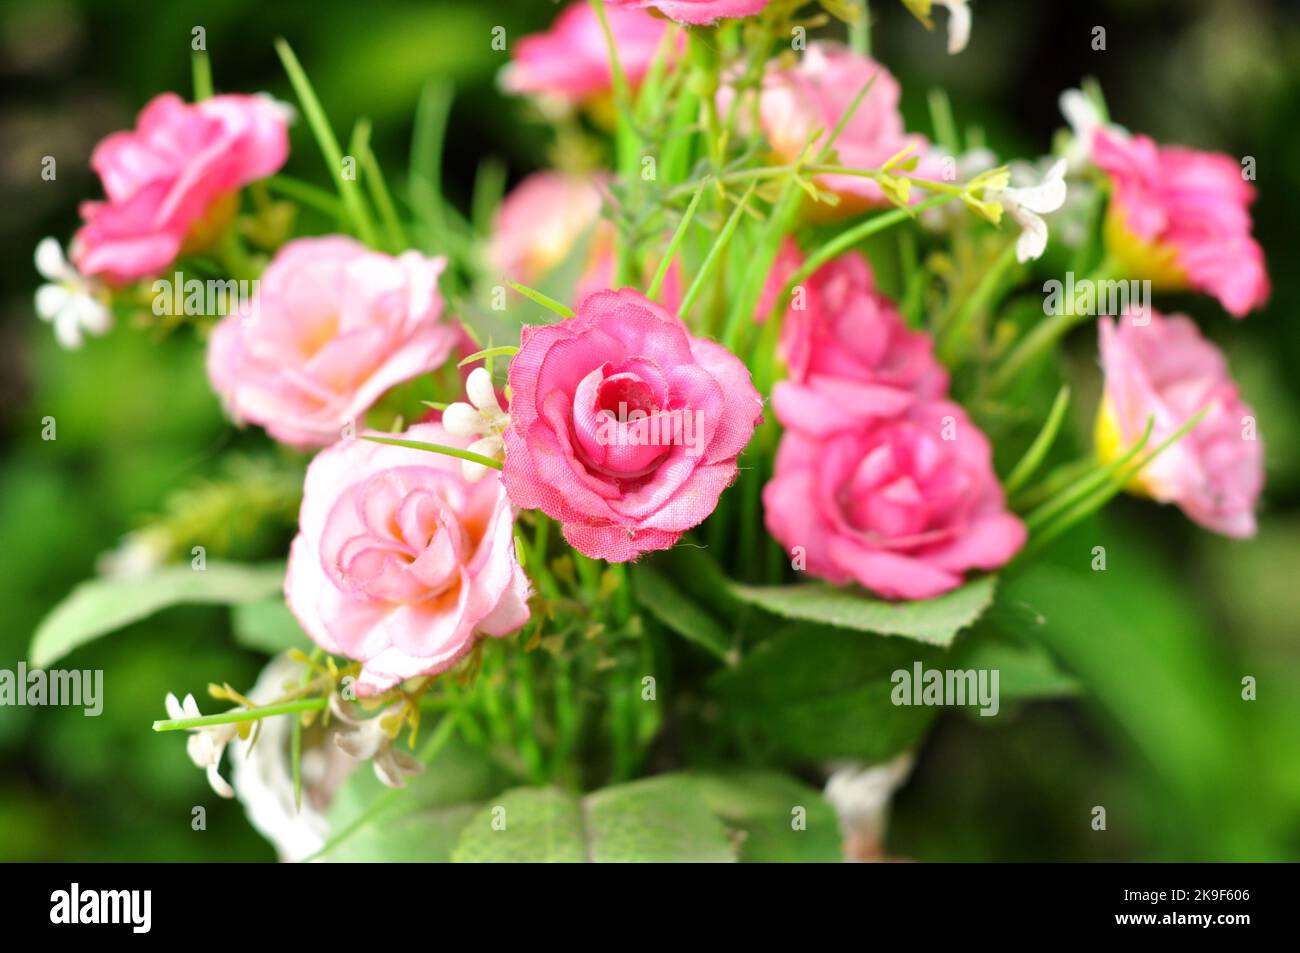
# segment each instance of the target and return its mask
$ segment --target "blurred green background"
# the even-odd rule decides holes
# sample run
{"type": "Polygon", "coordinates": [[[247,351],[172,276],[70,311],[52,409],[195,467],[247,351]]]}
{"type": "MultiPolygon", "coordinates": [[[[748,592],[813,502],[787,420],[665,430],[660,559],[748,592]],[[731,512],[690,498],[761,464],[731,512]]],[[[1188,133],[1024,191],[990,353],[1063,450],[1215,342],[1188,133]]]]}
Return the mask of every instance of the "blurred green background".
{"type": "MultiPolygon", "coordinates": [[[[1085,565],[1091,545],[1106,544],[1111,562],[1104,577],[1044,572],[1025,584],[1026,606],[1046,590],[1075,617],[1051,637],[1053,649],[1094,684],[1100,704],[1061,700],[1008,711],[991,726],[955,713],[942,716],[897,804],[890,853],[925,860],[1300,858],[1300,425],[1300,278],[1292,264],[1300,208],[1300,34],[1294,3],[1230,0],[1077,3],[977,0],[971,48],[953,58],[893,0],[872,0],[874,53],[903,81],[909,128],[927,132],[926,90],[946,86],[960,124],[979,123],[1003,158],[1042,154],[1059,124],[1056,95],[1089,74],[1099,78],[1116,121],[1159,139],[1256,158],[1260,198],[1254,214],[1276,288],[1268,308],[1234,324],[1209,300],[1174,301],[1225,347],[1267,444],[1269,473],[1259,538],[1236,544],[1194,530],[1177,511],[1127,499],[1052,551],[1063,567],[1085,565]],[[1258,678],[1259,702],[1239,702],[1240,678],[1258,678]],[[1108,807],[1108,831],[1098,834],[1088,824],[1094,804],[1108,807]],[[1096,25],[1107,29],[1106,51],[1090,48],[1096,25]]],[[[271,44],[281,34],[292,42],[340,132],[364,114],[375,123],[374,144],[391,177],[404,168],[415,101],[426,80],[441,75],[456,86],[444,164],[445,191],[464,208],[481,157],[499,155],[515,178],[545,163],[548,134],[494,87],[504,56],[489,45],[491,27],[503,24],[512,40],[549,23],[557,8],[539,0],[268,3],[108,2],[6,2],[0,17],[0,74],[6,94],[0,113],[0,240],[7,265],[0,277],[0,620],[0,668],[15,668],[42,616],[127,532],[158,513],[169,494],[219,473],[222,453],[259,442],[226,426],[203,373],[202,345],[187,330],[164,338],[122,327],[75,353],[62,352],[32,310],[32,250],[43,235],[71,236],[78,201],[100,195],[86,161],[100,136],[131,124],[138,109],[160,90],[190,91],[190,29],[205,26],[218,91],[267,91],[292,100],[271,44]],[[59,161],[55,182],[39,176],[45,154],[59,161]],[[57,419],[57,441],[39,439],[45,416],[57,419]]],[[[166,691],[201,693],[211,678],[249,686],[262,659],[233,646],[224,610],[174,609],[79,651],[64,665],[105,670],[106,710],[93,720],[76,709],[0,708],[0,859],[272,859],[272,851],[188,761],[182,739],[150,732],[166,691]],[[208,830],[191,831],[190,810],[207,806],[208,830]]],[[[287,172],[326,185],[322,161],[299,123],[287,172]]],[[[1077,374],[1091,375],[1096,344],[1082,331],[1072,343],[1077,374]]]]}

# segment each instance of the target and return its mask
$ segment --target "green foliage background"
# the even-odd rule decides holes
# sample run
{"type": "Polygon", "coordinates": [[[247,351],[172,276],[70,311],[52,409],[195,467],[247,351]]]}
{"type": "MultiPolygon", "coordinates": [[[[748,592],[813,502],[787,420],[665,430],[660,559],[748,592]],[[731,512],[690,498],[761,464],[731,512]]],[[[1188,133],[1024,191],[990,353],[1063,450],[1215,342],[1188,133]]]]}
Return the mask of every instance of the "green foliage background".
{"type": "MultiPolygon", "coordinates": [[[[1300,859],[1300,377],[1300,280],[1292,263],[1300,201],[1300,28],[1283,0],[1119,0],[1085,3],[978,0],[972,46],[953,59],[892,0],[873,0],[875,52],[902,81],[909,128],[927,132],[926,89],[945,85],[960,123],[979,123],[1004,158],[1042,153],[1059,122],[1055,96],[1090,73],[1100,79],[1116,121],[1160,139],[1257,158],[1259,196],[1255,219],[1276,287],[1269,308],[1236,325],[1205,298],[1180,301],[1226,349],[1267,442],[1269,474],[1259,538],[1249,543],[1225,542],[1194,529],[1176,511],[1126,499],[1055,545],[1048,564],[1013,581],[985,627],[1035,631],[1090,688],[1087,700],[1016,703],[994,719],[941,714],[897,803],[890,852],[919,859],[1300,859]],[[1107,573],[1086,571],[1094,545],[1107,546],[1107,573]],[[1240,678],[1257,677],[1259,702],[1240,702],[1240,678]],[[1092,832],[1089,811],[1106,805],[1109,830],[1092,832]],[[1091,50],[1092,26],[1107,27],[1107,51],[1091,50]],[[1034,616],[1045,604],[1055,607],[1043,626],[1034,616]]],[[[204,25],[218,90],[290,93],[270,44],[280,34],[291,40],[340,131],[364,114],[373,120],[375,149],[390,170],[403,169],[416,97],[430,76],[456,84],[444,165],[446,192],[464,208],[479,158],[498,154],[516,178],[544,162],[548,135],[494,87],[503,58],[488,45],[491,27],[503,24],[512,39],[545,26],[555,11],[537,0],[344,3],[31,1],[0,9],[0,77],[8,94],[0,112],[0,244],[5,252],[0,299],[0,668],[16,667],[39,620],[124,533],[158,512],[169,493],[219,471],[218,456],[260,442],[225,425],[204,373],[201,344],[187,331],[162,339],[123,328],[74,354],[62,353],[32,311],[32,250],[42,235],[70,236],[78,200],[99,195],[86,163],[93,144],[161,90],[189,91],[189,30],[204,25]],[[45,154],[59,160],[55,183],[39,177],[45,154]],[[58,420],[58,441],[39,439],[44,416],[58,420]]],[[[0,859],[271,859],[272,852],[232,804],[214,797],[180,741],[148,731],[167,691],[201,693],[210,678],[251,685],[262,657],[234,646],[224,609],[175,608],[81,650],[64,664],[105,670],[106,706],[99,719],[68,709],[0,708],[0,859]],[[191,807],[208,807],[207,831],[190,830],[191,807]]],[[[1075,410],[1086,433],[1095,345],[1085,330],[1072,338],[1071,371],[1084,388],[1075,410]]],[[[326,185],[319,157],[300,127],[287,171],[326,185]]]]}

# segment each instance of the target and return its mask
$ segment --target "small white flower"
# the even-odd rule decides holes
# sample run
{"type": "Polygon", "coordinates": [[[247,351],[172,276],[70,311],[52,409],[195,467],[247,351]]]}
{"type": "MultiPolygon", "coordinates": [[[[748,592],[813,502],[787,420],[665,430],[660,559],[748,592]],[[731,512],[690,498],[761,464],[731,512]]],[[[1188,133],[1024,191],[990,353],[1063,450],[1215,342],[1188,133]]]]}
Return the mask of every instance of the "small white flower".
{"type": "MultiPolygon", "coordinates": [[[[469,402],[456,402],[449,404],[443,413],[443,426],[452,435],[465,437],[473,436],[480,437],[466,448],[471,452],[499,460],[504,450],[502,434],[509,424],[509,418],[498,402],[491,375],[484,367],[472,370],[466,381],[466,391],[469,402]]],[[[466,480],[477,481],[486,473],[487,467],[471,461],[462,461],[462,474],[466,480]]]]}
{"type": "Polygon", "coordinates": [[[904,783],[912,769],[913,757],[910,752],[904,752],[890,761],[873,765],[852,762],[836,765],[825,786],[824,795],[837,814],[843,835],[846,860],[873,860],[881,858],[889,808],[894,791],[904,783]]]}
{"type": "Polygon", "coordinates": [[[966,48],[969,41],[972,24],[972,16],[967,0],[934,0],[934,4],[945,7],[949,10],[948,27],[948,41],[947,52],[951,55],[957,54],[966,48]]]}
{"type": "Polygon", "coordinates": [[[1022,263],[1039,258],[1045,250],[1048,238],[1048,226],[1040,216],[1059,210],[1065,202],[1068,191],[1064,179],[1067,164],[1065,159],[1060,159],[1051,166],[1038,185],[990,190],[985,195],[986,200],[1000,203],[1005,211],[1019,224],[1022,230],[1016,244],[1016,259],[1022,263]]]}
{"type": "MultiPolygon", "coordinates": [[[[209,783],[219,796],[230,799],[235,792],[220,774],[219,765],[226,746],[237,736],[238,728],[234,723],[193,729],[187,743],[187,752],[196,766],[205,769],[209,783]]],[[[173,692],[166,695],[165,703],[169,718],[176,719],[198,718],[202,715],[192,694],[187,694],[183,702],[178,701],[173,692]]]]}
{"type": "MultiPolygon", "coordinates": [[[[250,821],[276,848],[281,860],[296,863],[316,853],[325,845],[330,828],[327,812],[337,792],[356,764],[330,742],[326,732],[306,730],[301,733],[301,806],[296,801],[291,758],[291,739],[296,716],[290,715],[262,719],[258,736],[235,740],[231,745],[232,783],[237,799],[242,803],[250,821]]],[[[257,704],[271,704],[283,696],[286,685],[297,684],[302,665],[282,653],[270,660],[246,696],[257,704]]]]}
{"type": "Polygon", "coordinates": [[[330,709],[335,718],[348,727],[340,729],[333,738],[337,747],[350,757],[359,760],[372,760],[376,777],[389,788],[404,788],[405,777],[423,772],[426,766],[419,759],[394,747],[392,738],[382,724],[385,716],[398,713],[401,705],[394,705],[370,719],[357,719],[335,694],[330,700],[330,709]]]}
{"type": "Polygon", "coordinates": [[[57,340],[64,348],[75,349],[81,347],[84,331],[101,336],[111,327],[111,313],[106,303],[106,293],[98,283],[81,275],[67,260],[57,240],[47,237],[37,244],[35,255],[36,270],[48,281],[37,289],[35,297],[35,309],[41,318],[52,323],[57,340]]]}

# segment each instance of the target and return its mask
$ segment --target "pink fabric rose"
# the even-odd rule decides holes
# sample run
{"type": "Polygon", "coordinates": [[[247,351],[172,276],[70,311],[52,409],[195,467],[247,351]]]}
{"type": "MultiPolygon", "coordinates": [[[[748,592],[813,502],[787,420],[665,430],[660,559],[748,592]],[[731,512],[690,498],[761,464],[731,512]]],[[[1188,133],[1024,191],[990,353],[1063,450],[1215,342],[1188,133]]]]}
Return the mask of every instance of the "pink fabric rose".
{"type": "Polygon", "coordinates": [[[507,278],[527,284],[533,283],[559,264],[571,253],[580,240],[599,225],[602,200],[599,185],[601,177],[582,177],[554,171],[542,171],[527,176],[506,197],[497,211],[488,252],[491,265],[507,278]]]}
{"type": "MultiPolygon", "coordinates": [[[[463,479],[458,459],[428,452],[348,438],[319,453],[307,469],[297,537],[292,542],[285,585],[286,601],[306,633],[326,651],[363,662],[357,694],[366,695],[386,690],[404,679],[446,671],[472,648],[477,634],[502,637],[528,621],[528,581],[514,554],[512,510],[500,480],[494,473],[473,484],[463,479]]],[[[409,439],[463,447],[467,441],[453,436],[437,424],[419,424],[403,434],[409,439]]]]}
{"type": "Polygon", "coordinates": [[[107,201],[82,203],[81,214],[85,223],[72,240],[72,259],[82,274],[99,276],[112,283],[124,283],[161,273],[181,252],[188,241],[200,237],[207,219],[233,212],[229,201],[241,186],[277,172],[288,155],[287,108],[265,96],[221,95],[188,105],[173,93],[156,96],[141,113],[135,130],[109,134],[95,149],[90,163],[102,181],[107,201]]]}
{"type": "MultiPolygon", "coordinates": [[[[503,75],[503,86],[512,93],[552,95],[576,104],[612,91],[612,80],[607,43],[595,10],[587,0],[578,0],[565,8],[547,31],[525,37],[519,41],[512,62],[503,75]]],[[[611,8],[607,10],[608,22],[617,46],[620,64],[631,86],[636,89],[649,71],[669,24],[640,10],[611,8]]]]}
{"type": "Polygon", "coordinates": [[[319,446],[338,440],[389,388],[442,365],[459,339],[458,326],[442,318],[443,302],[436,285],[445,262],[410,251],[396,258],[373,251],[349,237],[331,236],[296,240],[283,246],[263,274],[256,306],[249,315],[229,314],[216,326],[209,341],[207,364],[210,380],[233,418],[262,425],[273,438],[295,446],[319,446]]]}
{"type": "Polygon", "coordinates": [[[863,256],[851,251],[821,266],[793,296],[782,327],[779,351],[788,368],[788,379],[775,385],[772,402],[778,418],[810,433],[824,436],[841,429],[860,427],[867,418],[895,415],[915,400],[938,399],[946,394],[949,376],[934,355],[930,336],[909,329],[893,304],[875,289],[871,268],[863,256]]]}
{"type": "Polygon", "coordinates": [[[864,419],[858,427],[822,436],[804,429],[805,418],[790,418],[777,406],[777,416],[787,428],[779,446],[774,474],[763,493],[767,529],[790,552],[800,546],[809,573],[837,584],[855,582],[885,598],[924,599],[960,586],[965,572],[973,569],[990,570],[1005,564],[1023,545],[1026,535],[1022,522],[1005,509],[1002,490],[993,472],[989,442],[956,403],[940,400],[915,403],[897,416],[864,419]]]}
{"type": "Polygon", "coordinates": [[[737,473],[737,459],[761,419],[762,402],[743,363],[719,344],[691,336],[681,321],[637,292],[625,289],[592,294],[581,303],[575,317],[556,324],[524,328],[519,352],[510,361],[511,423],[505,434],[504,482],[514,504],[523,508],[537,508],[561,522],[566,540],[583,554],[613,562],[632,560],[644,552],[669,548],[687,530],[705,520],[737,473]]]}
{"type": "Polygon", "coordinates": [[[607,5],[613,8],[654,9],[676,21],[693,25],[711,24],[719,19],[741,18],[754,15],[762,11],[769,0],[607,0],[607,5]]]}
{"type": "Polygon", "coordinates": [[[1112,178],[1113,194],[1107,225],[1107,250],[1131,270],[1127,277],[1151,279],[1154,285],[1175,290],[1188,287],[1214,295],[1228,312],[1239,318],[1266,302],[1271,291],[1262,249],[1251,236],[1252,224],[1248,209],[1256,190],[1243,179],[1241,165],[1229,156],[1174,146],[1160,147],[1145,135],[1130,136],[1114,128],[1100,128],[1092,136],[1092,160],[1112,178]]]}
{"type": "MultiPolygon", "coordinates": [[[[838,165],[877,169],[909,145],[915,146],[912,154],[919,162],[914,174],[928,178],[940,178],[942,174],[938,161],[927,154],[928,143],[924,136],[906,133],[899,105],[901,90],[898,82],[883,66],[844,47],[828,43],[811,43],[795,65],[783,67],[773,59],[765,76],[759,104],[759,122],[778,161],[789,163],[799,160],[814,130],[821,130],[814,144],[823,144],[869,78],[876,79],[833,145],[838,165]]],[[[819,185],[842,198],[840,213],[859,211],[866,207],[890,204],[878,184],[866,177],[826,174],[815,177],[819,185]]],[[[732,89],[725,86],[720,93],[723,108],[729,108],[732,89]]]]}
{"type": "Polygon", "coordinates": [[[1104,460],[1114,459],[1139,440],[1150,418],[1155,418],[1148,447],[1159,445],[1204,408],[1210,408],[1204,419],[1164,451],[1137,476],[1135,488],[1159,501],[1176,503],[1195,523],[1233,538],[1252,536],[1256,527],[1254,511],[1263,483],[1263,446],[1257,435],[1254,412],[1241,398],[1221,352],[1201,335],[1194,322],[1185,316],[1143,311],[1112,322],[1102,318],[1099,327],[1101,360],[1105,373],[1105,392],[1097,423],[1098,451],[1104,460]]]}

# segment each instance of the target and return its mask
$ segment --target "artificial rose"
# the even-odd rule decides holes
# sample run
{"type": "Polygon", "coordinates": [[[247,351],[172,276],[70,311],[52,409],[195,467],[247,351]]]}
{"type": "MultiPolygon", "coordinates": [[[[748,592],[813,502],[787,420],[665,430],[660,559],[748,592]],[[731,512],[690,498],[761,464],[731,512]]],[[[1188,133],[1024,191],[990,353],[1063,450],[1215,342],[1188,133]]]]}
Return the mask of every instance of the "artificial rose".
{"type": "Polygon", "coordinates": [[[1097,422],[1097,447],[1103,460],[1114,460],[1140,439],[1149,419],[1154,420],[1148,447],[1158,446],[1205,407],[1209,412],[1194,428],[1165,450],[1137,475],[1131,488],[1162,502],[1174,502],[1197,524],[1231,537],[1248,537],[1256,531],[1254,511],[1263,483],[1263,446],[1257,434],[1254,411],[1242,401],[1221,352],[1201,335],[1193,320],[1181,315],[1165,316],[1148,309],[1111,321],[1102,318],[1099,327],[1101,360],[1105,373],[1105,391],[1097,422]]]}
{"type": "MultiPolygon", "coordinates": [[[[291,547],[285,586],[286,601],[305,631],[324,650],[363,662],[357,693],[363,696],[386,690],[404,679],[446,671],[473,647],[476,635],[502,636],[519,628],[528,620],[528,582],[514,554],[512,509],[498,475],[471,483],[463,478],[458,459],[430,452],[348,438],[319,453],[308,467],[297,535],[291,547]]],[[[403,436],[409,439],[463,448],[467,442],[433,423],[413,426],[403,436]]]]}
{"type": "Polygon", "coordinates": [[[678,22],[694,25],[710,24],[720,19],[744,18],[761,12],[769,0],[607,0],[607,6],[614,8],[639,9],[653,9],[678,22]]]}
{"type": "Polygon", "coordinates": [[[234,419],[259,424],[275,439],[295,446],[319,446],[335,441],[391,387],[442,365],[459,339],[458,327],[442,318],[443,302],[436,286],[445,261],[409,251],[396,258],[373,251],[349,237],[331,236],[295,240],[282,247],[262,276],[256,306],[249,315],[229,314],[215,327],[209,342],[207,363],[210,380],[234,419]]]}
{"type": "Polygon", "coordinates": [[[896,415],[914,400],[938,399],[946,394],[949,376],[935,357],[930,336],[909,329],[891,301],[876,290],[870,266],[862,255],[851,251],[822,265],[793,296],[782,326],[779,353],[787,365],[788,379],[775,385],[772,403],[778,418],[813,434],[828,435],[836,430],[859,427],[866,418],[896,415]]]}
{"type": "Polygon", "coordinates": [[[527,176],[505,198],[496,213],[488,253],[491,265],[507,278],[527,284],[534,283],[566,258],[580,240],[599,225],[602,200],[599,187],[600,177],[582,177],[554,171],[542,171],[527,176]]]}
{"type": "MultiPolygon", "coordinates": [[[[838,165],[875,170],[910,145],[919,164],[914,174],[933,179],[942,175],[938,160],[927,154],[928,143],[924,136],[906,133],[898,106],[901,92],[898,81],[878,62],[835,44],[813,42],[792,66],[773,59],[765,76],[759,102],[759,122],[777,160],[785,164],[800,161],[814,131],[820,130],[814,142],[813,155],[834,129],[868,80],[875,80],[833,145],[838,165]]],[[[841,198],[840,214],[890,203],[878,184],[868,177],[838,174],[816,175],[817,184],[841,198]]],[[[722,107],[728,109],[734,92],[726,85],[719,94],[722,107]]],[[[909,174],[899,168],[895,174],[909,174]]]]}
{"type": "MultiPolygon", "coordinates": [[[[612,80],[607,42],[595,11],[587,0],[579,0],[565,8],[546,32],[524,37],[518,42],[512,62],[503,74],[503,85],[511,93],[553,95],[569,103],[581,103],[612,92],[612,80]]],[[[636,89],[647,74],[670,24],[639,9],[607,9],[608,22],[618,50],[619,62],[631,86],[636,89]]]]}
{"type": "Polygon", "coordinates": [[[510,425],[505,434],[504,483],[515,505],[538,509],[562,523],[565,539],[583,554],[613,562],[632,560],[644,552],[668,548],[713,511],[722,492],[737,475],[737,459],[761,418],[762,402],[743,363],[719,344],[691,336],[681,321],[636,291],[625,289],[593,293],[582,302],[575,317],[556,324],[523,328],[520,350],[510,361],[510,425]]]}
{"type": "Polygon", "coordinates": [[[1107,251],[1128,270],[1120,277],[1151,280],[1154,287],[1175,290],[1189,288],[1211,294],[1238,319],[1268,301],[1270,286],[1262,250],[1251,236],[1252,224],[1248,208],[1256,192],[1243,178],[1241,165],[1229,156],[1174,146],[1162,148],[1145,135],[1130,136],[1113,127],[1095,129],[1092,140],[1092,161],[1109,175],[1114,188],[1105,228],[1107,251]]]}
{"type": "Polygon", "coordinates": [[[958,587],[969,569],[991,570],[1005,564],[1025,543],[1024,524],[1005,509],[1002,490],[993,472],[989,442],[955,402],[941,400],[915,403],[897,416],[866,419],[857,427],[822,436],[800,429],[803,419],[790,419],[777,407],[777,416],[787,428],[778,450],[773,478],[763,490],[766,525],[774,537],[792,554],[798,548],[805,558],[807,572],[837,584],[855,582],[886,598],[925,599],[958,587]]]}
{"type": "Polygon", "coordinates": [[[161,273],[189,244],[201,245],[211,240],[234,211],[234,193],[246,183],[274,174],[285,162],[288,154],[288,108],[265,96],[220,95],[188,105],[173,93],[158,95],[141,112],[135,130],[114,133],[98,143],[90,163],[102,181],[107,201],[83,203],[80,211],[85,223],[72,241],[71,256],[79,272],[120,284],[161,273]]]}

